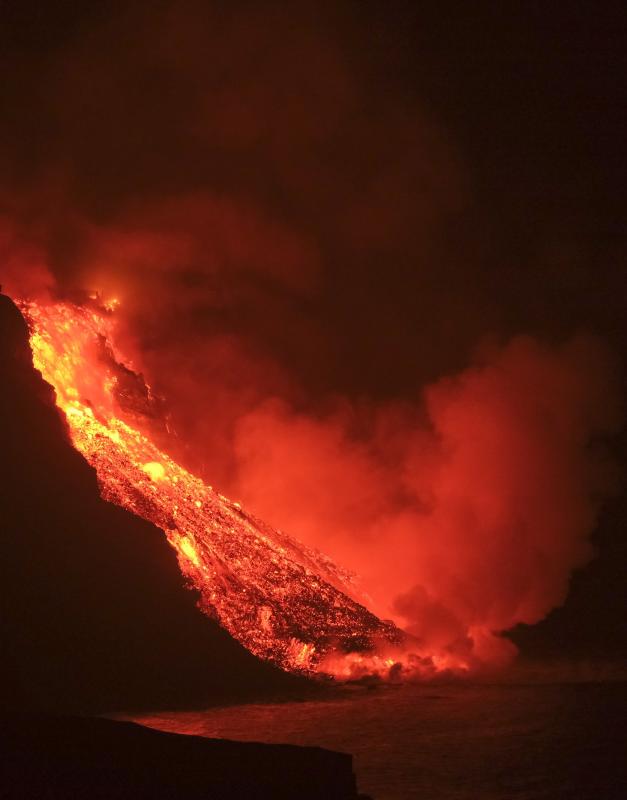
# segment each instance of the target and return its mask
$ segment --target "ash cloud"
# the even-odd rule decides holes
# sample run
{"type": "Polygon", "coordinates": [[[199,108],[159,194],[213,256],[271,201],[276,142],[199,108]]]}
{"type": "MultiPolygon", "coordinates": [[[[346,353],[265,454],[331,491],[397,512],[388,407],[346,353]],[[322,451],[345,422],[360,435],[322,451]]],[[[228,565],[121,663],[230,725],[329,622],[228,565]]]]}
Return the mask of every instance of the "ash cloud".
{"type": "MultiPolygon", "coordinates": [[[[508,216],[486,189],[467,141],[456,139],[455,109],[439,108],[427,75],[447,74],[425,30],[416,55],[393,24],[367,9],[323,10],[317,5],[191,3],[146,4],[70,13],[59,21],[16,19],[21,34],[5,52],[3,100],[14,112],[0,135],[0,159],[5,177],[0,188],[0,249],[4,286],[12,295],[63,296],[84,288],[120,298],[120,343],[158,391],[168,398],[178,439],[172,446],[186,464],[272,522],[359,571],[378,612],[403,622],[424,644],[425,652],[456,653],[472,663],[507,661],[512,646],[495,635],[520,623],[535,623],[565,600],[570,573],[593,557],[590,541],[602,496],[613,489],[612,471],[593,443],[620,427],[611,359],[595,336],[573,335],[581,325],[603,332],[609,306],[587,289],[600,263],[584,259],[585,247],[547,201],[542,229],[530,243],[516,203],[508,216]]],[[[541,167],[523,164],[518,183],[532,200],[544,178],[541,167]]]]}

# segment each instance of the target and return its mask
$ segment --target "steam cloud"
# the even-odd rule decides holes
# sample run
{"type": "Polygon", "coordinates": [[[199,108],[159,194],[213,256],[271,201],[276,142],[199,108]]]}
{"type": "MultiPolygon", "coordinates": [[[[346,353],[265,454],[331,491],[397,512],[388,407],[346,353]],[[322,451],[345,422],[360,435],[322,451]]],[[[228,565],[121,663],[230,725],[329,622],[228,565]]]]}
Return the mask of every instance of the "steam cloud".
{"type": "MultiPolygon", "coordinates": [[[[564,336],[569,319],[557,330],[531,319],[530,327],[546,337],[520,336],[517,314],[504,314],[492,294],[500,287],[500,267],[483,267],[484,212],[473,199],[466,168],[444,128],[385,72],[390,56],[355,21],[306,6],[289,14],[276,9],[227,11],[218,4],[163,4],[89,20],[40,55],[15,91],[28,91],[32,108],[49,115],[47,139],[23,137],[32,127],[32,109],[19,112],[1,141],[2,161],[13,164],[1,189],[0,260],[6,290],[17,296],[46,296],[88,287],[119,297],[122,346],[170,403],[181,459],[258,514],[359,572],[376,611],[405,625],[430,653],[462,655],[470,664],[507,662],[514,646],[497,635],[521,622],[533,624],[565,600],[570,574],[594,555],[590,542],[601,498],[613,487],[613,469],[595,442],[618,428],[621,419],[612,387],[614,368],[602,343],[588,335],[564,336]]],[[[4,69],[18,66],[18,55],[8,55],[4,69]]],[[[538,290],[530,281],[522,296],[538,290]]]]}
{"type": "Polygon", "coordinates": [[[557,348],[547,348],[531,338],[521,337],[483,354],[476,366],[429,386],[425,392],[426,420],[415,406],[390,404],[367,409],[368,435],[360,438],[350,433],[359,413],[346,404],[336,415],[320,419],[296,413],[274,400],[239,419],[235,440],[241,492],[252,507],[358,569],[382,616],[392,615],[424,643],[425,653],[455,653],[472,663],[507,660],[513,649],[508,641],[492,636],[519,623],[534,624],[565,600],[571,571],[589,561],[593,552],[588,538],[595,525],[599,498],[613,485],[611,464],[589,443],[598,435],[613,431],[619,419],[607,402],[611,365],[600,342],[581,336],[557,348]]]}

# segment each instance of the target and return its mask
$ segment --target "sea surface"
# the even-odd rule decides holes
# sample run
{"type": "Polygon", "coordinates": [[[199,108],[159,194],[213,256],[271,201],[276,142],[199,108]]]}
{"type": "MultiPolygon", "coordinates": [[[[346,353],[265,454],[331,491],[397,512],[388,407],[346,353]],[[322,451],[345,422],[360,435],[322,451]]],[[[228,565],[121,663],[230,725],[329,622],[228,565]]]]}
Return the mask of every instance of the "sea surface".
{"type": "Polygon", "coordinates": [[[143,724],[168,731],[239,740],[316,745],[353,754],[359,790],[378,800],[605,800],[627,800],[625,721],[627,683],[581,683],[566,685],[393,685],[344,689],[315,700],[216,707],[198,712],[173,712],[124,716],[143,724]]]}

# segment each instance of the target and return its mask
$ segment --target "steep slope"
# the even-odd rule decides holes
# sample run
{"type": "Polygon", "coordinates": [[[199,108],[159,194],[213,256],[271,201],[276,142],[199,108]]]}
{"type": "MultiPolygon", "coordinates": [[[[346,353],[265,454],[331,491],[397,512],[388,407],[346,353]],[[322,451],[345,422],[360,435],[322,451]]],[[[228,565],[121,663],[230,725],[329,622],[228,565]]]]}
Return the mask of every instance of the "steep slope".
{"type": "Polygon", "coordinates": [[[295,684],[291,678],[256,660],[195,607],[197,596],[184,588],[174,552],[158,528],[101,499],[95,472],[70,444],[68,430],[55,405],[53,391],[32,366],[25,322],[13,302],[0,294],[0,530],[2,553],[0,564],[0,638],[2,642],[0,704],[3,708],[85,710],[198,704],[213,697],[295,684]]]}
{"type": "Polygon", "coordinates": [[[380,620],[356,599],[352,577],[319,552],[311,550],[256,518],[173,461],[155,442],[155,431],[165,427],[165,418],[141,375],[122,362],[115,351],[115,318],[97,302],[80,303],[19,303],[30,325],[34,364],[55,389],[57,404],[65,414],[74,446],[96,470],[102,496],[158,526],[177,553],[182,573],[200,593],[200,606],[253,654],[290,672],[345,674],[353,665],[384,672],[392,666],[405,636],[391,623],[380,620]]]}

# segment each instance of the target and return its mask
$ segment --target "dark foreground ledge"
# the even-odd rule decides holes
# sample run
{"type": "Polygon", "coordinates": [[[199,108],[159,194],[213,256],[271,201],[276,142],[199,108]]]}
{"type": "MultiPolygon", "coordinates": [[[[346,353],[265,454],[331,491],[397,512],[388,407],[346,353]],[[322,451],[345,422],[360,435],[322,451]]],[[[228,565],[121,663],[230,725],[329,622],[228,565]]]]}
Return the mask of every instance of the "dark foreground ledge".
{"type": "Polygon", "coordinates": [[[157,798],[219,800],[234,798],[285,800],[353,800],[358,797],[352,767],[352,756],[319,748],[237,742],[174,734],[149,729],[133,723],[98,718],[35,716],[7,716],[0,720],[0,798],[90,799],[157,798]]]}

